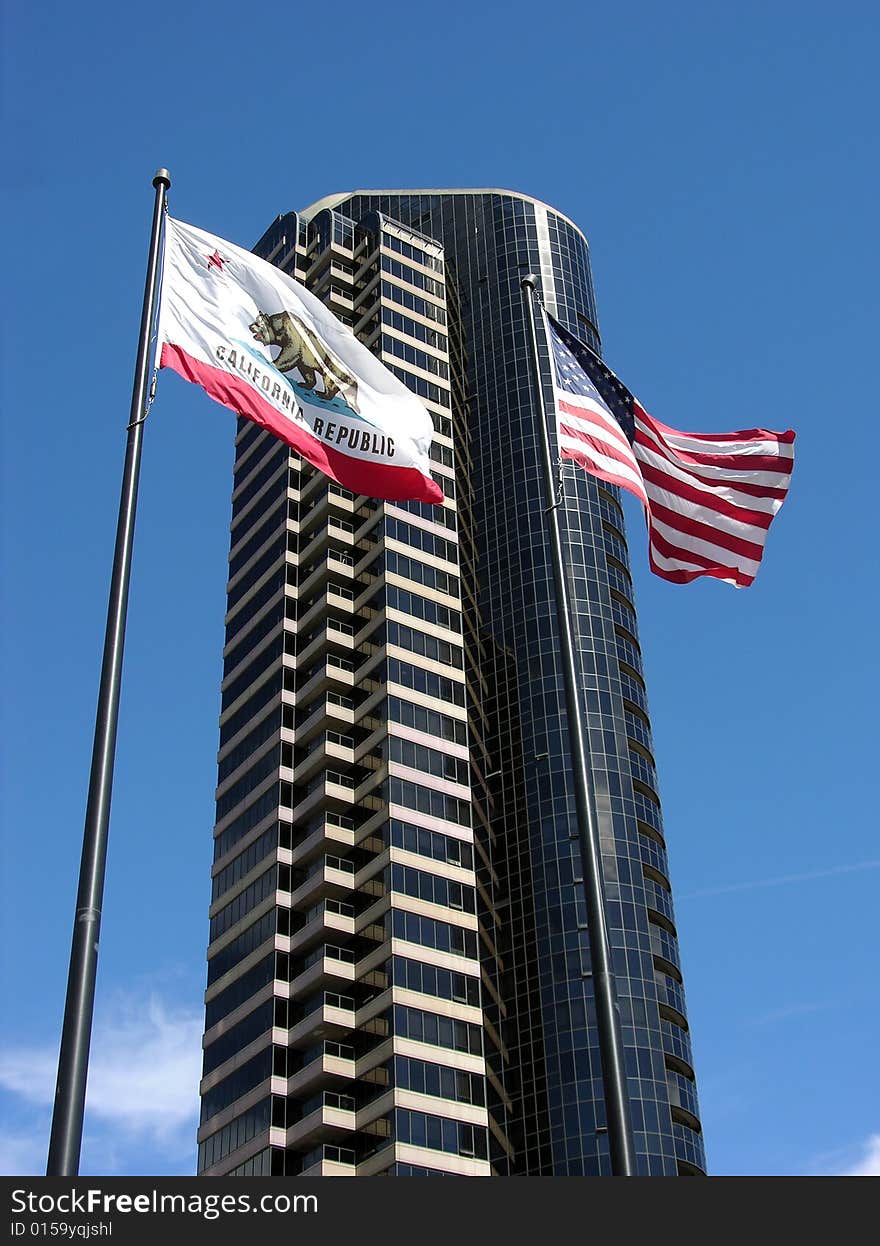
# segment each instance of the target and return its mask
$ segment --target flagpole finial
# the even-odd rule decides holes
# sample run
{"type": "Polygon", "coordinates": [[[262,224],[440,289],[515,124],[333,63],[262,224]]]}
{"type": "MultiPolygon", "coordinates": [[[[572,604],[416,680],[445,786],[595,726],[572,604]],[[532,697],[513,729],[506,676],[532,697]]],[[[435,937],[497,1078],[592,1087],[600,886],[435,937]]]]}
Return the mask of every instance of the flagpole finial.
{"type": "Polygon", "coordinates": [[[171,187],[171,176],[168,170],[164,167],[158,169],[155,174],[152,181],[152,185],[156,188],[162,184],[167,189],[171,187]]]}
{"type": "Polygon", "coordinates": [[[522,288],[531,290],[533,291],[537,289],[537,283],[538,279],[534,273],[527,273],[521,280],[521,284],[522,288]]]}

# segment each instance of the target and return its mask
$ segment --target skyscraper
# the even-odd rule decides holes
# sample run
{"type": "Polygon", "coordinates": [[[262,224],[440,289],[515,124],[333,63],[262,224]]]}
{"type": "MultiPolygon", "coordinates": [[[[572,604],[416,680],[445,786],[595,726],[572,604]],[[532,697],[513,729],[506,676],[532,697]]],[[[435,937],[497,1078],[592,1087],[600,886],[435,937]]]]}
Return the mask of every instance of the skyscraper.
{"type": "MultiPolygon", "coordinates": [[[[306,284],[422,399],[436,423],[431,462],[446,499],[442,506],[378,502],[341,489],[255,425],[240,420],[236,446],[210,933],[199,1172],[244,1175],[599,1175],[610,1171],[562,676],[559,664],[521,277],[536,272],[546,305],[564,325],[599,346],[587,241],[574,224],[537,200],[508,191],[427,190],[342,193],[276,219],[254,250],[306,284]]],[[[567,464],[562,505],[585,717],[600,819],[609,921],[640,1172],[657,1175],[700,1174],[705,1162],[623,517],[617,491],[567,464]]]]}

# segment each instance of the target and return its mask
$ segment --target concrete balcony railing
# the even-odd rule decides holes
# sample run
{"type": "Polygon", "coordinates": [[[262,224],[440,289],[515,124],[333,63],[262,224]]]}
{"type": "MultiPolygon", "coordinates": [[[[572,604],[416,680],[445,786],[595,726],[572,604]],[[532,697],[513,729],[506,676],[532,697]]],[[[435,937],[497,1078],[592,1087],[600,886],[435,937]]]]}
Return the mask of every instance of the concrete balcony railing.
{"type": "Polygon", "coordinates": [[[354,999],[325,992],[319,1003],[302,1018],[289,1028],[287,1034],[288,1048],[308,1048],[325,1039],[340,1040],[353,1031],[355,1018],[354,999]],[[349,1001],[342,1004],[333,1001],[349,1001]]]}
{"type": "Polygon", "coordinates": [[[356,508],[355,500],[347,491],[319,474],[310,479],[300,500],[299,517],[299,530],[304,540],[313,532],[326,524],[332,514],[351,522],[356,508]]]}
{"type": "Polygon", "coordinates": [[[301,910],[311,906],[328,897],[342,900],[354,891],[355,877],[353,866],[341,859],[331,855],[320,858],[313,862],[304,881],[297,887],[291,897],[291,907],[301,910]]]}
{"type": "Polygon", "coordinates": [[[306,914],[306,921],[296,932],[287,937],[287,950],[293,955],[304,955],[313,947],[320,943],[344,943],[355,934],[354,916],[334,911],[326,905],[335,903],[331,900],[321,902],[306,914]]]}
{"type": "Polygon", "coordinates": [[[347,950],[324,944],[318,946],[306,960],[315,957],[289,984],[289,992],[291,999],[312,995],[318,988],[344,994],[356,979],[356,968],[354,960],[340,959],[339,953],[347,950]]]}
{"type": "Polygon", "coordinates": [[[337,514],[328,506],[324,512],[325,522],[312,528],[307,534],[301,536],[298,554],[300,566],[307,566],[315,559],[326,554],[331,547],[340,545],[344,546],[352,544],[354,540],[355,524],[353,518],[337,514]]]}
{"type": "Polygon", "coordinates": [[[355,709],[338,701],[348,699],[346,694],[333,691],[328,691],[323,698],[318,701],[311,713],[294,728],[292,735],[292,742],[299,746],[305,745],[321,732],[329,729],[345,735],[355,722],[355,709]]]}
{"type": "Polygon", "coordinates": [[[340,1162],[324,1158],[316,1161],[307,1168],[303,1169],[300,1175],[304,1177],[331,1176],[349,1176],[353,1177],[357,1175],[357,1167],[355,1162],[340,1162]]]}
{"type": "Polygon", "coordinates": [[[305,838],[295,845],[291,851],[291,865],[302,867],[326,852],[328,846],[337,845],[341,848],[354,846],[355,838],[354,824],[349,825],[333,821],[331,812],[330,820],[321,820],[305,838]]]}
{"type": "MultiPolygon", "coordinates": [[[[312,1148],[324,1142],[337,1142],[343,1146],[346,1139],[350,1139],[356,1130],[356,1114],[353,1100],[351,1109],[334,1106],[330,1103],[323,1103],[296,1122],[287,1129],[286,1145],[297,1149],[312,1148]]],[[[328,1097],[333,1096],[343,1101],[350,1098],[331,1091],[325,1093],[328,1097]]]]}
{"type": "Polygon", "coordinates": [[[307,635],[314,626],[324,620],[330,610],[344,614],[353,614],[356,588],[348,582],[342,583],[340,579],[334,578],[315,593],[301,599],[297,629],[303,635],[307,635]]]}
{"type": "Polygon", "coordinates": [[[354,780],[347,775],[326,771],[315,780],[310,790],[300,797],[292,811],[292,822],[306,822],[321,811],[341,811],[353,808],[357,803],[357,791],[354,780]]]}
{"type": "Polygon", "coordinates": [[[358,661],[354,637],[354,625],[345,621],[331,618],[321,620],[317,627],[312,627],[308,633],[301,629],[301,639],[298,639],[298,649],[296,657],[296,665],[298,669],[307,669],[323,655],[333,653],[350,658],[354,661],[358,661]]]}
{"type": "Polygon", "coordinates": [[[334,688],[343,694],[355,688],[355,671],[342,663],[349,663],[353,669],[353,660],[340,658],[333,654],[328,654],[311,675],[305,677],[305,682],[297,689],[297,702],[308,704],[323,692],[334,688]]]}
{"type": "Polygon", "coordinates": [[[289,1097],[305,1097],[324,1085],[339,1084],[338,1079],[343,1078],[355,1081],[355,1060],[345,1059],[323,1051],[287,1079],[287,1093],[289,1097]]]}
{"type": "Polygon", "coordinates": [[[331,549],[324,555],[319,555],[317,565],[309,567],[307,563],[302,563],[303,570],[298,581],[298,592],[300,597],[306,600],[329,579],[354,582],[355,571],[354,558],[350,555],[331,549]]]}
{"type": "Polygon", "coordinates": [[[349,743],[341,743],[350,739],[341,732],[329,729],[324,731],[323,736],[317,738],[308,754],[299,763],[293,771],[293,782],[299,785],[306,784],[321,771],[329,768],[331,771],[354,764],[355,752],[353,741],[349,743]]]}

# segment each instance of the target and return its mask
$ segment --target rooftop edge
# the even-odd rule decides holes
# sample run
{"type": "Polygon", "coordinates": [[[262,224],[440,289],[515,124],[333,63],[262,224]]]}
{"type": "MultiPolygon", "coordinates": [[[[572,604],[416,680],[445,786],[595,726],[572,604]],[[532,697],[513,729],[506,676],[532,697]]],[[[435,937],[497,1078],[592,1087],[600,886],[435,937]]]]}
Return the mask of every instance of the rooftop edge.
{"type": "Polygon", "coordinates": [[[542,207],[568,223],[581,236],[589,250],[589,241],[579,226],[565,214],[541,200],[523,193],[503,188],[479,188],[408,188],[386,189],[358,189],[347,192],[338,192],[327,195],[297,213],[300,218],[308,222],[322,210],[336,207],[339,203],[358,195],[368,196],[399,195],[429,195],[438,196],[461,195],[496,195],[507,196],[525,201],[542,207]]]}

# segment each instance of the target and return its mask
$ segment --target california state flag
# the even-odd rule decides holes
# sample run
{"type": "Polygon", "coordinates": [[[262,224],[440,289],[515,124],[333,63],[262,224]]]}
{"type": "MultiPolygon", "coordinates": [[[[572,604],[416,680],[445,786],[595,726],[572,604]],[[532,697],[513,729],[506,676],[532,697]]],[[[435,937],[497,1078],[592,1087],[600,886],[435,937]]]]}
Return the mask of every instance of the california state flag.
{"type": "Polygon", "coordinates": [[[430,415],[414,395],[310,292],[271,264],[222,239],[171,218],[166,218],[164,263],[158,337],[161,367],[171,367],[187,380],[200,385],[211,398],[274,433],[325,474],[356,493],[391,500],[443,501],[443,493],[430,475],[429,452],[433,429],[430,415]]]}

